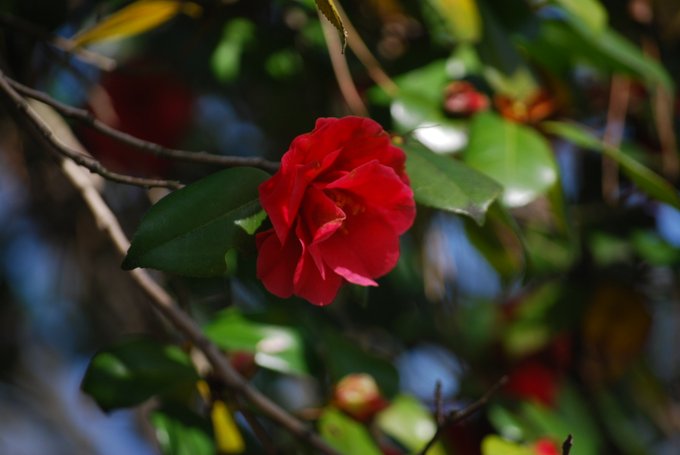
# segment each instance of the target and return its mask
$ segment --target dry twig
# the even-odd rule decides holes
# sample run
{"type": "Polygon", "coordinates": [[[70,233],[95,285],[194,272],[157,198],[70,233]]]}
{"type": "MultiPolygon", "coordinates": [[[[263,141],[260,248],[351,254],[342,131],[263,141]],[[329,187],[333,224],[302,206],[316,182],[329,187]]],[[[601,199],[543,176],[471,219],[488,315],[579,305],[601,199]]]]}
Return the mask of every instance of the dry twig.
{"type": "Polygon", "coordinates": [[[504,376],[490,388],[477,400],[461,410],[453,411],[446,415],[442,422],[437,424],[437,428],[433,436],[419,453],[421,455],[426,455],[429,450],[439,438],[442,432],[447,426],[456,424],[466,419],[478,411],[487,404],[491,397],[502,387],[506,384],[508,379],[507,376],[504,376]]]}

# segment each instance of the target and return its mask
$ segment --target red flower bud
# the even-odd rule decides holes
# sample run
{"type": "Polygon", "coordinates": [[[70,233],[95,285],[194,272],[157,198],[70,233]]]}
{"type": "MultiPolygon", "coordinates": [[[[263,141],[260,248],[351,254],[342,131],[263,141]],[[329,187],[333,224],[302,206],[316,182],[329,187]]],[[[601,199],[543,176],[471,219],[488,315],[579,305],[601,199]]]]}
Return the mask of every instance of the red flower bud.
{"type": "Polygon", "coordinates": [[[480,111],[487,110],[489,106],[489,99],[484,93],[477,91],[475,87],[468,82],[462,81],[457,81],[449,84],[445,90],[444,103],[444,110],[451,115],[460,116],[469,116],[480,111]]]}
{"type": "Polygon", "coordinates": [[[365,422],[369,420],[378,412],[386,407],[388,403],[382,396],[378,387],[373,377],[367,374],[360,373],[348,375],[338,382],[335,388],[333,401],[335,406],[354,418],[360,421],[365,422]]]}

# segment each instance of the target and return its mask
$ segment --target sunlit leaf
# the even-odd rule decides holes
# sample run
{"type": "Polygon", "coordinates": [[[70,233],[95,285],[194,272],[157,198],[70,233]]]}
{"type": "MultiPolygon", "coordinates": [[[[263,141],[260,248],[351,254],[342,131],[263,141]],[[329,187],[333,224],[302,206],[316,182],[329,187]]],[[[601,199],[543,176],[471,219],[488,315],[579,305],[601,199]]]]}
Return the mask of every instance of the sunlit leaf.
{"type": "Polygon", "coordinates": [[[149,419],[155,431],[156,437],[161,450],[164,455],[212,455],[216,453],[216,449],[210,425],[207,419],[203,418],[194,412],[187,408],[175,405],[166,405],[153,411],[150,415],[149,419]]]}
{"type": "Polygon", "coordinates": [[[337,8],[335,4],[334,0],[315,0],[317,7],[328,20],[338,31],[342,38],[343,46],[343,50],[346,43],[347,35],[348,33],[342,21],[341,17],[337,8]]]}
{"type": "Polygon", "coordinates": [[[267,217],[265,210],[261,210],[253,215],[245,218],[233,221],[234,223],[243,229],[246,233],[250,235],[254,235],[254,234],[267,217]]]}
{"type": "Polygon", "coordinates": [[[416,201],[421,204],[469,216],[479,224],[483,222],[486,211],[491,203],[500,195],[502,188],[492,180],[462,163],[449,157],[436,154],[420,144],[416,141],[409,140],[402,146],[407,154],[407,171],[410,178],[416,201]]]}
{"type": "MultiPolygon", "coordinates": [[[[376,422],[379,428],[406,448],[412,453],[419,453],[432,438],[436,431],[436,424],[430,412],[415,398],[405,395],[399,395],[393,399],[391,405],[376,416],[376,422]]],[[[441,444],[437,443],[426,454],[431,455],[444,455],[445,452],[441,444]]]]}
{"type": "Polygon", "coordinates": [[[284,373],[307,374],[308,372],[304,352],[304,347],[302,339],[298,332],[292,328],[260,323],[248,319],[243,316],[235,309],[221,311],[204,329],[205,334],[220,347],[225,349],[251,352],[255,354],[255,361],[259,366],[284,373]]]}
{"type": "Polygon", "coordinates": [[[82,46],[108,40],[125,38],[137,35],[155,28],[165,23],[181,12],[194,17],[198,16],[203,9],[196,3],[177,0],[138,0],[108,16],[100,22],[76,35],[73,39],[75,46],[82,46]]]}
{"type": "Polygon", "coordinates": [[[212,405],[211,416],[215,438],[215,444],[219,453],[223,453],[234,454],[243,453],[245,449],[245,443],[230,411],[227,407],[224,402],[220,400],[216,400],[212,405]]]}
{"type": "Polygon", "coordinates": [[[557,182],[557,167],[549,144],[539,133],[528,127],[507,121],[493,113],[478,114],[473,120],[470,131],[470,142],[464,153],[464,161],[471,166],[497,181],[504,187],[503,202],[507,207],[518,207],[527,204],[547,192],[549,188],[557,182]]]}
{"type": "Polygon", "coordinates": [[[168,195],[151,208],[142,220],[123,264],[123,268],[147,267],[189,276],[216,276],[226,273],[225,253],[232,248],[238,248],[245,234],[237,222],[259,213],[261,209],[258,200],[258,185],[270,176],[263,171],[252,168],[242,167],[221,171],[168,195]]]}
{"type": "Polygon", "coordinates": [[[552,121],[542,123],[543,129],[550,133],[558,136],[581,147],[600,152],[617,162],[621,166],[621,170],[646,194],[660,201],[680,209],[680,197],[672,185],[660,176],[631,157],[617,149],[606,146],[601,139],[585,127],[573,123],[552,121]]]}
{"type": "Polygon", "coordinates": [[[176,346],[163,344],[147,339],[133,339],[97,353],[91,361],[81,386],[84,392],[92,396],[102,409],[107,410],[139,404],[154,395],[170,391],[177,387],[191,384],[199,379],[187,355],[176,346]]]}
{"type": "Polygon", "coordinates": [[[504,439],[496,435],[488,435],[483,439],[481,448],[482,450],[482,455],[534,455],[534,451],[529,447],[510,441],[504,439]]]}
{"type": "Polygon", "coordinates": [[[357,454],[366,455],[380,455],[382,453],[371,437],[365,426],[347,416],[337,409],[331,408],[326,408],[320,418],[318,423],[320,435],[334,448],[344,455],[353,455],[357,454]]]}
{"type": "Polygon", "coordinates": [[[482,33],[482,23],[476,0],[429,0],[432,5],[446,22],[449,31],[455,39],[461,42],[474,42],[478,41],[482,33]]]}

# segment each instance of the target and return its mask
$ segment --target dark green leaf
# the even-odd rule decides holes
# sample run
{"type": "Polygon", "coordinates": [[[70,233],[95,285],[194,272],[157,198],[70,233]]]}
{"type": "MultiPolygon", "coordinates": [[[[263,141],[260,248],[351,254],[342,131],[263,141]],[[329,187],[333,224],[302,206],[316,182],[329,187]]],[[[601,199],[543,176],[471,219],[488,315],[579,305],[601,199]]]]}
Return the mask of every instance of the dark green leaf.
{"type": "Polygon", "coordinates": [[[464,153],[464,159],[466,163],[497,181],[504,187],[503,200],[504,204],[510,207],[518,207],[526,204],[547,192],[549,188],[557,182],[557,167],[548,142],[540,134],[528,127],[507,121],[494,114],[484,113],[476,116],[471,123],[470,142],[464,153]]]}
{"type": "Polygon", "coordinates": [[[449,157],[436,154],[431,151],[416,141],[408,140],[403,147],[407,154],[407,171],[410,178],[415,198],[418,203],[436,208],[470,216],[479,224],[483,222],[485,213],[489,206],[500,194],[502,190],[497,183],[460,162],[449,157]]]}
{"type": "Polygon", "coordinates": [[[155,430],[157,441],[164,455],[214,455],[216,451],[210,422],[186,408],[175,406],[164,406],[163,408],[153,411],[150,416],[150,420],[155,430]]]}
{"type": "Polygon", "coordinates": [[[132,240],[132,244],[123,263],[123,268],[148,267],[188,276],[216,276],[226,273],[224,256],[228,249],[239,247],[239,236],[244,232],[235,222],[256,214],[261,210],[258,200],[257,186],[270,176],[263,171],[252,168],[241,167],[221,171],[168,195],[151,208],[143,219],[132,240]]]}
{"type": "Polygon", "coordinates": [[[618,163],[623,171],[641,190],[651,197],[680,209],[680,197],[672,185],[660,176],[631,157],[617,149],[606,146],[596,135],[580,125],[564,122],[543,122],[542,127],[548,132],[561,137],[583,148],[601,152],[618,163]]]}
{"type": "Polygon", "coordinates": [[[215,319],[204,328],[205,334],[220,347],[226,349],[247,351],[255,354],[255,362],[262,367],[285,373],[304,374],[308,373],[304,352],[304,347],[302,339],[298,332],[292,328],[259,323],[245,318],[235,309],[229,309],[219,313],[215,319]]]}
{"type": "Polygon", "coordinates": [[[198,377],[187,355],[176,346],[163,344],[145,339],[135,339],[120,344],[96,354],[90,364],[81,386],[84,391],[95,399],[101,408],[105,410],[136,405],[157,394],[171,391],[179,387],[189,385],[196,381],[198,377]]]}
{"type": "Polygon", "coordinates": [[[382,453],[371,437],[365,426],[346,416],[338,410],[333,408],[325,409],[318,422],[320,434],[330,445],[344,455],[353,455],[357,454],[366,455],[379,455],[382,453]]]}

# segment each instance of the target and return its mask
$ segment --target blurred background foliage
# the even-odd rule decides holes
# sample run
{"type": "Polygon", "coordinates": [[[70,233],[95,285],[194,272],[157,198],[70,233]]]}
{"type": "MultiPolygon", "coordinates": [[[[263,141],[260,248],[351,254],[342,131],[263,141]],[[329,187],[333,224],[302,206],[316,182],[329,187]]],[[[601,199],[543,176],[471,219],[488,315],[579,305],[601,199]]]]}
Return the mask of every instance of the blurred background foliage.
{"type": "MultiPolygon", "coordinates": [[[[460,205],[446,211],[420,205],[416,225],[403,239],[400,265],[373,289],[346,287],[332,306],[320,309],[298,300],[279,301],[266,293],[254,274],[254,246],[227,255],[228,276],[200,279],[158,275],[249,381],[293,414],[312,423],[331,445],[348,454],[417,453],[434,434],[438,413],[465,408],[506,374],[509,381],[472,418],[446,426],[430,454],[557,454],[568,433],[574,436],[573,454],[676,454],[680,447],[680,275],[680,210],[675,87],[680,69],[680,4],[673,0],[374,0],[337,2],[348,42],[344,55],[336,31],[320,18],[313,0],[159,2],[149,10],[129,13],[111,36],[93,27],[129,3],[122,1],[3,0],[0,4],[0,65],[4,73],[67,104],[85,108],[118,130],[170,147],[278,160],[294,136],[310,130],[318,117],[362,114],[378,120],[413,156],[421,146],[435,152],[433,168],[448,169],[453,162],[478,171],[503,186],[502,196],[491,191],[476,210],[460,205]],[[74,40],[99,56],[94,65],[53,44],[53,35],[74,40]],[[329,53],[346,61],[348,73],[330,59],[329,53]]],[[[119,268],[119,258],[53,160],[3,112],[0,146],[0,452],[8,454],[153,454],[268,453],[261,432],[283,453],[313,453],[212,380],[119,268]]],[[[218,168],[145,155],[75,122],[71,126],[87,149],[110,168],[129,174],[195,181],[218,168]]],[[[130,235],[159,192],[107,183],[104,195],[130,235]]],[[[466,176],[441,190],[474,202],[478,181],[466,176]]]]}

